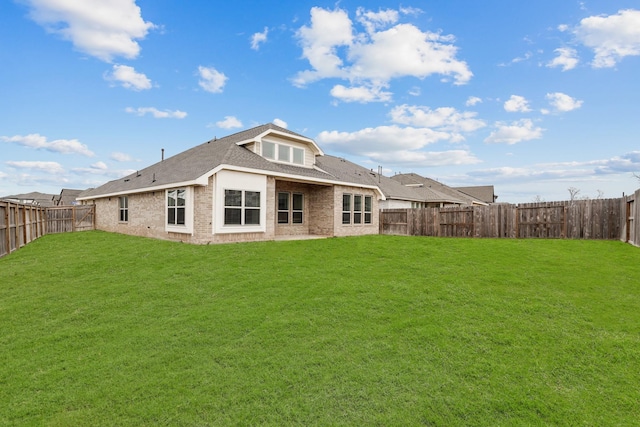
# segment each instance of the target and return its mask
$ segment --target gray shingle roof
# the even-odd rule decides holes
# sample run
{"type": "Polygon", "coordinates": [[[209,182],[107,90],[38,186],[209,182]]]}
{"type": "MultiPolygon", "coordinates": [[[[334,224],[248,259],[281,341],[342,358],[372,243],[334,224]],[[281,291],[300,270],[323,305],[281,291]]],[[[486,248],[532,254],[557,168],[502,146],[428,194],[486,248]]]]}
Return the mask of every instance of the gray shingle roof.
{"type": "Polygon", "coordinates": [[[436,191],[447,196],[448,197],[458,201],[456,203],[468,204],[472,204],[476,203],[485,204],[485,202],[439,182],[427,177],[423,177],[414,173],[409,173],[407,174],[398,174],[393,176],[392,179],[397,181],[405,185],[421,185],[421,187],[413,187],[417,189],[424,189],[436,191]]]}
{"type": "Polygon", "coordinates": [[[266,124],[221,138],[208,141],[125,177],[108,182],[99,187],[83,192],[80,197],[85,199],[109,195],[143,191],[146,189],[167,187],[175,184],[190,183],[206,175],[219,166],[225,165],[265,171],[266,173],[295,175],[317,180],[340,181],[351,183],[371,185],[368,181],[360,179],[355,175],[350,175],[343,171],[336,174],[316,169],[272,162],[238,144],[242,142],[249,141],[270,130],[274,130],[300,138],[310,139],[304,136],[272,124],[266,124]]]}
{"type": "Polygon", "coordinates": [[[455,187],[455,189],[460,191],[471,196],[479,199],[487,203],[494,203],[496,198],[495,194],[494,185],[489,185],[487,186],[481,186],[459,187],[455,187]]]}
{"type": "Polygon", "coordinates": [[[80,198],[87,199],[112,195],[132,193],[193,183],[209,174],[221,165],[264,171],[267,175],[303,177],[311,180],[335,182],[377,188],[388,198],[402,200],[453,203],[471,203],[471,197],[438,183],[438,189],[428,185],[420,187],[407,187],[405,183],[424,183],[425,178],[409,175],[400,180],[398,175],[392,178],[386,177],[342,158],[328,155],[316,155],[316,166],[311,168],[272,162],[244,147],[241,143],[249,142],[269,131],[273,131],[314,142],[309,138],[273,124],[265,124],[218,139],[211,140],[154,164],[128,176],[108,182],[101,186],[81,193],[80,198]],[[453,193],[443,190],[450,189],[453,193]]]}

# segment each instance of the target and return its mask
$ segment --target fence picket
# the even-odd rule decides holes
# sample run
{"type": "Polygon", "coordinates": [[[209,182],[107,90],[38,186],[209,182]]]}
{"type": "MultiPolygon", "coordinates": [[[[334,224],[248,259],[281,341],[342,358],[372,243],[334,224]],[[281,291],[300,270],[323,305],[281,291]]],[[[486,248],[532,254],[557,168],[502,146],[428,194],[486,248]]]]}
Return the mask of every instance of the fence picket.
{"type": "Polygon", "coordinates": [[[0,200],[0,257],[7,255],[40,237],[47,234],[88,230],[95,230],[95,205],[90,205],[51,207],[47,208],[35,206],[19,204],[0,200]]]}
{"type": "MultiPolygon", "coordinates": [[[[618,239],[622,239],[622,232],[635,236],[635,228],[628,233],[625,226],[627,205],[627,199],[604,199],[518,204],[496,204],[485,206],[476,206],[411,209],[396,209],[382,210],[380,216],[381,225],[380,229],[383,234],[398,234],[451,237],[520,238],[618,239]]],[[[635,195],[640,195],[640,189],[635,195]]]]}

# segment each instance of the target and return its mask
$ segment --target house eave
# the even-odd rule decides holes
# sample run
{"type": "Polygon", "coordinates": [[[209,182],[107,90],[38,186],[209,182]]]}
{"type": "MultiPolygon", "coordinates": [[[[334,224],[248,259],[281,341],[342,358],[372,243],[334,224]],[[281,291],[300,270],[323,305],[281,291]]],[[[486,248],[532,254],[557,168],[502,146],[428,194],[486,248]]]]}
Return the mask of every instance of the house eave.
{"type": "Polygon", "coordinates": [[[382,192],[379,187],[371,185],[355,183],[343,181],[309,177],[302,175],[291,174],[279,172],[261,170],[225,164],[223,164],[210,171],[206,176],[206,178],[222,170],[229,170],[233,171],[257,174],[292,180],[300,182],[316,184],[353,186],[354,187],[370,189],[377,192],[381,200],[386,200],[385,196],[382,192]]]}
{"type": "Polygon", "coordinates": [[[77,200],[80,201],[92,200],[111,197],[116,197],[126,195],[145,193],[157,191],[161,191],[172,188],[194,186],[202,186],[207,184],[207,178],[204,178],[204,184],[203,180],[204,175],[194,180],[172,183],[155,186],[137,188],[128,190],[124,190],[108,193],[100,194],[89,196],[78,197],[77,200]]]}
{"type": "Polygon", "coordinates": [[[255,169],[225,164],[222,164],[208,172],[193,180],[171,183],[155,186],[144,187],[128,190],[123,190],[115,192],[100,194],[89,196],[78,197],[77,201],[83,201],[134,194],[146,193],[156,191],[162,191],[171,188],[193,186],[204,186],[208,184],[208,178],[222,170],[226,170],[263,175],[309,183],[329,185],[342,185],[370,189],[376,191],[382,201],[387,199],[379,187],[370,185],[334,180],[307,177],[307,176],[255,169]]]}

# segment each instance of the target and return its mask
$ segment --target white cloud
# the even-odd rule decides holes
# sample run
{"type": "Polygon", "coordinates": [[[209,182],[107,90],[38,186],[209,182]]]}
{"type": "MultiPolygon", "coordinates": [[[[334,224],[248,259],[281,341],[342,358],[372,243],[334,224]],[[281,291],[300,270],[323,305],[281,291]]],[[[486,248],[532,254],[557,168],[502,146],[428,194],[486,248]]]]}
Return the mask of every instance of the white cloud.
{"type": "Polygon", "coordinates": [[[624,174],[638,171],[640,167],[640,151],[633,151],[620,156],[604,159],[593,160],[581,162],[561,162],[536,164],[522,167],[501,167],[474,171],[469,173],[470,176],[479,177],[489,177],[493,181],[511,182],[518,181],[533,181],[571,179],[590,179],[599,175],[607,175],[624,174]]]}
{"type": "Polygon", "coordinates": [[[156,118],[169,118],[182,119],[186,117],[188,113],[178,110],[173,111],[167,110],[163,111],[159,110],[154,107],[141,107],[137,108],[127,107],[125,110],[127,113],[134,114],[138,116],[143,116],[149,114],[156,118]]]}
{"type": "Polygon", "coordinates": [[[572,48],[559,48],[554,50],[558,55],[551,61],[547,63],[547,67],[553,68],[557,67],[561,67],[563,71],[567,71],[575,68],[579,61],[576,50],[572,48]]]}
{"type": "Polygon", "coordinates": [[[393,125],[391,126],[381,126],[374,128],[367,128],[354,132],[324,131],[320,133],[316,139],[322,145],[326,145],[342,152],[367,156],[373,153],[392,153],[399,150],[419,150],[432,143],[450,138],[450,134],[426,128],[402,127],[393,125]]]}
{"type": "Polygon", "coordinates": [[[468,165],[482,162],[470,152],[465,150],[453,150],[436,152],[432,151],[427,152],[421,151],[417,151],[399,150],[401,151],[388,152],[370,153],[369,156],[373,161],[389,163],[397,165],[406,166],[433,167],[441,166],[462,165],[468,165]]]}
{"type": "Polygon", "coordinates": [[[585,46],[593,49],[595,56],[591,65],[596,68],[613,67],[626,56],[640,56],[640,10],[628,9],[619,11],[614,15],[606,15],[592,16],[582,19],[574,31],[576,38],[585,46]]]}
{"type": "Polygon", "coordinates": [[[380,97],[370,96],[376,92],[372,88],[386,88],[392,79],[410,76],[422,79],[435,74],[439,74],[451,79],[458,85],[467,83],[473,76],[466,63],[456,59],[458,48],[452,44],[455,38],[440,33],[424,32],[413,25],[397,23],[399,16],[396,11],[388,10],[373,12],[360,8],[356,14],[357,22],[365,28],[360,32],[354,29],[354,23],[343,9],[329,10],[314,6],[311,10],[311,24],[300,28],[296,33],[303,51],[302,56],[309,61],[311,69],[299,72],[293,79],[294,85],[301,87],[318,80],[329,78],[337,78],[349,80],[351,88],[340,85],[334,86],[333,95],[342,96],[342,100],[356,100],[360,102],[379,101],[380,97]]]}
{"type": "Polygon", "coordinates": [[[56,162],[42,161],[7,161],[6,164],[12,167],[19,169],[24,169],[41,171],[50,174],[62,174],[65,172],[63,168],[60,164],[56,162]]]}
{"type": "Polygon", "coordinates": [[[509,100],[504,103],[504,109],[508,112],[530,112],[531,110],[528,104],[528,102],[524,97],[516,95],[512,95],[509,100]]]}
{"type": "Polygon", "coordinates": [[[466,106],[474,106],[478,104],[478,103],[482,103],[482,99],[478,97],[472,96],[470,96],[465,103],[466,106]]]}
{"type": "Polygon", "coordinates": [[[584,102],[581,100],[577,100],[566,94],[559,92],[553,93],[547,93],[546,98],[549,102],[556,112],[568,112],[580,108],[584,102]]]}
{"type": "Polygon", "coordinates": [[[259,50],[261,44],[266,42],[267,41],[268,33],[269,32],[268,27],[265,27],[263,32],[262,33],[258,32],[253,34],[251,38],[251,48],[255,50],[259,50]]]}
{"type": "Polygon", "coordinates": [[[112,81],[119,82],[123,87],[137,91],[150,89],[152,86],[152,82],[145,74],[136,72],[134,68],[126,65],[113,65],[112,72],[105,75],[105,79],[112,81]]]}
{"type": "Polygon", "coordinates": [[[111,159],[118,162],[128,162],[133,161],[133,158],[129,155],[125,153],[119,152],[115,152],[111,153],[110,158],[111,159]]]}
{"type": "Polygon", "coordinates": [[[81,174],[106,175],[109,169],[107,165],[104,162],[100,161],[93,164],[88,168],[76,168],[72,169],[73,172],[81,174]]]}
{"type": "Polygon", "coordinates": [[[339,47],[351,45],[353,37],[352,23],[345,11],[339,9],[331,11],[318,7],[313,7],[310,12],[311,16],[311,25],[301,27],[297,32],[303,51],[303,57],[308,60],[313,70],[301,71],[294,80],[294,84],[301,86],[323,78],[336,77],[347,77],[347,73],[341,69],[343,62],[336,52],[339,47]]]}
{"type": "Polygon", "coordinates": [[[242,122],[234,116],[225,116],[224,120],[216,122],[216,126],[220,128],[227,129],[239,128],[243,126],[242,122]]]}
{"type": "Polygon", "coordinates": [[[367,33],[372,34],[377,30],[388,26],[397,22],[399,18],[399,14],[397,11],[389,9],[383,11],[375,12],[366,10],[361,7],[356,10],[356,18],[366,29],[367,33]]]}
{"type": "Polygon", "coordinates": [[[342,85],[336,85],[331,89],[330,94],[339,100],[346,102],[358,102],[362,103],[375,102],[387,102],[391,100],[391,92],[383,91],[383,87],[369,87],[365,86],[353,87],[348,88],[342,85]]]}
{"type": "Polygon", "coordinates": [[[198,66],[198,74],[200,78],[199,84],[205,91],[213,93],[221,93],[228,79],[224,74],[218,71],[214,67],[210,67],[198,66]]]}
{"type": "Polygon", "coordinates": [[[136,40],[144,39],[150,29],[154,28],[154,24],[143,20],[140,8],[135,4],[135,0],[113,0],[109,1],[99,0],[24,0],[31,8],[29,16],[48,31],[59,35],[63,38],[72,42],[76,49],[107,62],[118,56],[130,59],[137,58],[141,49],[136,40]]]}
{"type": "Polygon", "coordinates": [[[421,88],[417,86],[413,86],[408,92],[409,95],[413,96],[417,96],[421,95],[421,88]]]}
{"type": "Polygon", "coordinates": [[[441,107],[433,110],[425,106],[412,106],[404,104],[393,108],[390,113],[393,122],[401,124],[419,127],[432,128],[442,131],[461,132],[472,132],[486,126],[484,121],[476,118],[477,113],[473,112],[460,112],[451,107],[441,107]]]}
{"type": "Polygon", "coordinates": [[[24,146],[36,149],[42,149],[47,151],[65,154],[80,154],[88,157],[92,157],[95,155],[86,145],[81,143],[76,139],[68,140],[62,139],[51,141],[49,142],[46,137],[37,134],[29,134],[24,136],[20,135],[16,135],[11,137],[4,136],[0,136],[0,140],[7,142],[14,143],[24,146]]]}
{"type": "Polygon", "coordinates": [[[322,145],[343,153],[365,157],[377,163],[394,164],[400,166],[414,166],[418,167],[452,165],[473,164],[481,162],[473,154],[466,150],[430,151],[423,150],[427,145],[452,138],[450,134],[427,128],[402,127],[394,125],[368,128],[353,132],[323,131],[315,138],[322,145]]]}
{"type": "Polygon", "coordinates": [[[543,129],[539,127],[535,127],[532,120],[528,119],[523,119],[509,124],[502,122],[497,122],[495,126],[496,130],[491,133],[485,140],[486,143],[506,143],[510,145],[515,144],[522,141],[526,141],[536,139],[540,139],[542,136],[543,129]]]}
{"type": "Polygon", "coordinates": [[[278,118],[275,118],[272,123],[278,126],[286,129],[288,126],[287,122],[284,121],[278,118]]]}

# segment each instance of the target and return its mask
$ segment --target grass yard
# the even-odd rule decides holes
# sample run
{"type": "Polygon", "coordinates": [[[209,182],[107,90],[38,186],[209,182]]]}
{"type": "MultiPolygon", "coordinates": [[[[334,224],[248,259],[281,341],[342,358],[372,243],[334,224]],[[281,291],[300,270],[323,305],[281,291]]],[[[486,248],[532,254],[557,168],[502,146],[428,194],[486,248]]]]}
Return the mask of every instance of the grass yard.
{"type": "Polygon", "coordinates": [[[0,260],[0,425],[98,426],[213,425],[355,425],[360,426],[461,425],[638,425],[640,414],[640,249],[613,241],[453,239],[384,236],[204,246],[195,246],[94,231],[46,236],[0,260]]]}

